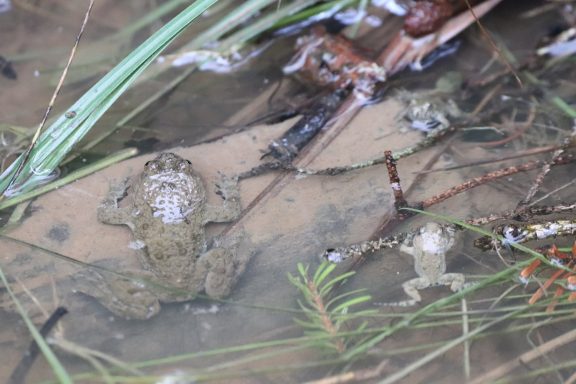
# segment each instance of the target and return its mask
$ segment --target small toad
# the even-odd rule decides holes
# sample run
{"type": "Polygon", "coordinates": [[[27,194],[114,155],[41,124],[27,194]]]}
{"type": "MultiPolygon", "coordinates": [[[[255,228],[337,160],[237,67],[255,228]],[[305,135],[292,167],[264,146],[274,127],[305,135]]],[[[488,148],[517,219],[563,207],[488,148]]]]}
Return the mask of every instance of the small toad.
{"type": "Polygon", "coordinates": [[[104,276],[93,271],[87,276],[93,286],[83,288],[84,292],[96,298],[112,312],[124,318],[147,319],[159,312],[161,302],[175,302],[191,300],[201,291],[214,298],[221,298],[227,296],[245,268],[248,259],[238,257],[235,250],[238,239],[233,239],[226,244],[217,239],[209,250],[205,234],[205,224],[212,222],[228,222],[237,218],[241,211],[239,192],[235,180],[223,177],[217,190],[224,200],[222,207],[207,204],[205,188],[199,176],[194,172],[191,162],[173,153],[162,153],[147,163],[141,175],[130,186],[127,181],[113,188],[98,209],[98,220],[104,223],[129,226],[134,235],[133,247],[139,249],[138,258],[143,270],[122,272],[117,275],[108,274],[104,276]],[[125,197],[129,201],[120,208],[118,202],[125,197]]]}
{"type": "Polygon", "coordinates": [[[399,249],[403,252],[412,255],[414,260],[414,268],[419,277],[407,281],[402,284],[403,291],[412,299],[395,304],[402,306],[409,306],[421,301],[421,297],[418,291],[432,286],[441,285],[450,285],[451,290],[455,292],[461,289],[464,285],[465,278],[463,274],[457,273],[446,273],[446,262],[445,257],[447,252],[451,249],[454,244],[454,229],[449,226],[443,226],[434,222],[429,222],[418,230],[412,239],[406,239],[399,249]]]}
{"type": "Polygon", "coordinates": [[[418,291],[435,285],[450,285],[452,291],[457,291],[463,288],[465,279],[464,275],[459,273],[446,273],[446,254],[454,244],[454,228],[450,226],[443,226],[434,222],[428,222],[415,233],[407,234],[398,234],[393,236],[366,241],[344,247],[331,248],[323,252],[322,257],[333,263],[339,263],[353,257],[358,257],[387,248],[395,248],[399,246],[402,252],[412,255],[414,260],[414,268],[419,277],[404,282],[402,286],[405,293],[409,296],[410,300],[392,303],[384,303],[380,305],[391,306],[411,306],[422,300],[418,291]]]}
{"type": "Polygon", "coordinates": [[[448,129],[451,125],[450,119],[461,117],[462,113],[456,104],[453,100],[445,100],[431,93],[424,92],[420,94],[403,91],[398,93],[397,98],[402,102],[407,104],[397,117],[398,121],[403,118],[410,122],[409,127],[426,133],[439,130],[448,129]]]}

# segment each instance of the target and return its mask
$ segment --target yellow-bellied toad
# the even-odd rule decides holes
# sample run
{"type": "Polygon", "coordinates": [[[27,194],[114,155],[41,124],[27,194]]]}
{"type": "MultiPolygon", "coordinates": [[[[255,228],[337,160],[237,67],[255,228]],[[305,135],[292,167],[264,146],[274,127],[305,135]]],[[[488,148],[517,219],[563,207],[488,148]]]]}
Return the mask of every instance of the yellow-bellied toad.
{"type": "Polygon", "coordinates": [[[171,153],[162,153],[147,163],[141,175],[129,186],[127,181],[113,188],[98,209],[98,221],[110,224],[125,224],[132,230],[134,238],[133,247],[138,248],[139,261],[144,270],[135,272],[122,272],[120,276],[104,276],[94,272],[89,275],[93,286],[82,290],[96,298],[113,313],[126,318],[146,319],[156,314],[160,308],[159,302],[187,301],[194,298],[198,292],[205,291],[210,297],[219,298],[227,296],[245,268],[247,259],[237,257],[234,243],[230,248],[217,242],[208,250],[204,226],[210,222],[227,222],[236,219],[241,211],[239,194],[235,180],[222,177],[218,192],[225,200],[222,206],[207,205],[205,188],[199,176],[193,171],[191,162],[171,153]],[[127,195],[128,203],[120,208],[117,202],[127,195]]]}

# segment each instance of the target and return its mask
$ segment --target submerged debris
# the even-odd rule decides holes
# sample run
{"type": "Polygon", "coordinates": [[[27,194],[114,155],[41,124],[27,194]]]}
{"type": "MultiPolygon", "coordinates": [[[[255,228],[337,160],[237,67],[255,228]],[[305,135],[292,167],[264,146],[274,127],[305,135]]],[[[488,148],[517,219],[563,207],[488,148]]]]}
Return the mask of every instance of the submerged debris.
{"type": "MultiPolygon", "coordinates": [[[[545,283],[541,285],[539,289],[533,294],[529,300],[529,304],[535,304],[542,296],[546,294],[546,290],[556,283],[557,287],[554,293],[552,302],[547,307],[546,312],[552,312],[557,304],[558,300],[564,293],[567,288],[570,292],[568,296],[568,302],[576,301],[576,272],[575,268],[576,260],[576,241],[571,248],[571,253],[560,252],[556,245],[552,245],[544,254],[546,258],[550,261],[556,270],[545,283]]],[[[527,285],[537,269],[541,266],[543,260],[537,259],[519,273],[519,278],[522,284],[527,285]]]]}
{"type": "MultiPolygon", "coordinates": [[[[504,237],[503,244],[508,246],[514,243],[522,243],[535,240],[540,240],[576,234],[576,219],[569,220],[559,220],[540,223],[524,224],[526,225],[516,224],[508,224],[499,226],[494,229],[495,234],[504,237]]],[[[475,240],[474,245],[483,250],[489,250],[494,248],[494,239],[490,236],[484,236],[475,240]]]]}
{"type": "Polygon", "coordinates": [[[436,0],[434,1],[419,1],[417,2],[409,8],[404,20],[404,28],[407,33],[414,37],[419,37],[436,31],[451,17],[454,12],[454,7],[449,1],[443,0],[436,0]]]}
{"type": "Polygon", "coordinates": [[[269,151],[264,156],[270,155],[275,158],[283,162],[289,162],[294,159],[298,153],[324,126],[328,121],[332,115],[341,104],[348,92],[344,90],[338,90],[321,98],[310,108],[310,112],[304,113],[301,119],[288,130],[284,134],[281,138],[273,141],[268,147],[269,151]]]}
{"type": "Polygon", "coordinates": [[[0,0],[0,13],[4,13],[8,12],[12,10],[12,5],[11,0],[0,0]]]}
{"type": "Polygon", "coordinates": [[[291,60],[283,69],[285,74],[295,74],[306,83],[312,83],[317,86],[330,89],[330,93],[322,97],[303,113],[303,117],[281,137],[270,144],[263,158],[269,155],[278,161],[265,163],[239,175],[240,179],[256,176],[272,170],[283,169],[294,169],[291,162],[298,154],[322,129],[328,122],[351,92],[362,102],[372,98],[378,84],[386,81],[386,71],[374,62],[360,55],[350,41],[340,36],[333,36],[327,33],[322,26],[312,29],[311,34],[299,38],[296,44],[297,51],[291,60]]]}
{"type": "Polygon", "coordinates": [[[299,38],[296,44],[297,51],[291,60],[283,69],[285,74],[296,74],[306,82],[310,81],[314,84],[323,87],[327,86],[333,89],[341,89],[352,88],[356,96],[364,101],[370,99],[374,93],[376,84],[386,80],[386,71],[375,62],[364,57],[358,53],[352,42],[341,36],[335,36],[328,34],[323,27],[315,27],[310,34],[299,38]]]}
{"type": "MultiPolygon", "coordinates": [[[[3,76],[9,79],[16,80],[17,78],[17,74],[10,61],[1,56],[0,57],[0,70],[3,76]]],[[[1,14],[1,9],[0,12],[1,14]]]]}
{"type": "Polygon", "coordinates": [[[541,47],[536,51],[537,55],[541,56],[548,55],[554,57],[562,57],[571,55],[576,53],[576,28],[572,27],[562,32],[555,37],[553,41],[541,47]]]}

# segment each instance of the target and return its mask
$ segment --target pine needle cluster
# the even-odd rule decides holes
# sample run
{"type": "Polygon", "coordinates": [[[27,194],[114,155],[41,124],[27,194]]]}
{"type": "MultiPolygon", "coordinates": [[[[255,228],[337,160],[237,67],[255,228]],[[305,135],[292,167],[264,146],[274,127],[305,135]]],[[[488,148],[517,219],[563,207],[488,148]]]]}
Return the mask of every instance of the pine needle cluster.
{"type": "Polygon", "coordinates": [[[360,319],[375,314],[376,310],[367,310],[351,311],[351,307],[371,301],[371,296],[362,294],[366,289],[360,289],[342,293],[335,295],[335,289],[356,272],[351,271],[334,277],[330,276],[336,267],[336,265],[324,261],[310,277],[309,273],[309,266],[298,263],[297,267],[299,275],[295,276],[288,274],[289,281],[300,290],[303,296],[303,300],[297,300],[307,319],[294,318],[295,322],[304,328],[306,334],[311,337],[310,342],[314,347],[318,347],[328,354],[335,354],[340,355],[346,352],[363,341],[358,335],[368,324],[360,319]],[[360,331],[351,335],[350,331],[360,331]]]}

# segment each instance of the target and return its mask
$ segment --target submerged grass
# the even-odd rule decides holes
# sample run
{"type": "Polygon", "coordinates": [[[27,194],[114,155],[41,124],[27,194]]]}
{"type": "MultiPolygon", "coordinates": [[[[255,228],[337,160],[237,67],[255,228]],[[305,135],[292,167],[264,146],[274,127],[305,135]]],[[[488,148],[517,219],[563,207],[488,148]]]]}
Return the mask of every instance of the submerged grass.
{"type": "MultiPolygon", "coordinates": [[[[266,373],[299,372],[307,368],[313,368],[345,366],[366,356],[366,352],[372,350],[366,346],[376,347],[388,337],[402,330],[416,332],[426,325],[415,321],[435,314],[455,301],[453,295],[426,306],[426,310],[400,315],[401,326],[374,326],[380,316],[376,315],[368,316],[373,326],[349,331],[339,331],[335,333],[318,333],[301,337],[246,344],[196,353],[173,356],[161,359],[136,363],[132,366],[139,369],[165,366],[185,362],[191,363],[197,359],[213,356],[229,356],[224,366],[220,365],[185,372],[182,377],[190,377],[200,381],[256,375],[266,373]],[[286,355],[288,361],[293,359],[288,357],[295,352],[302,351],[301,347],[311,348],[328,343],[334,343],[335,338],[346,339],[362,338],[367,339],[362,352],[358,349],[351,355],[342,354],[332,358],[320,357],[293,364],[281,364],[275,363],[271,366],[259,364],[260,368],[250,367],[250,364],[267,361],[268,359],[286,355]],[[238,352],[244,352],[241,357],[236,357],[238,352]],[[245,355],[248,351],[256,354],[245,355]]],[[[378,355],[383,359],[389,356],[399,356],[403,354],[409,354],[419,351],[429,351],[424,356],[415,360],[403,369],[386,378],[384,383],[393,383],[442,355],[446,352],[468,341],[475,340],[505,333],[521,331],[534,326],[515,327],[496,333],[488,333],[494,326],[521,318],[520,315],[532,307],[526,305],[509,305],[499,308],[503,313],[492,318],[486,318],[480,313],[481,319],[474,319],[473,324],[478,324],[470,331],[450,340],[411,347],[407,345],[401,348],[378,348],[371,351],[372,359],[378,355]]],[[[160,378],[157,376],[143,376],[138,379],[149,383],[160,378]]],[[[120,382],[132,382],[129,377],[112,377],[120,382]]],[[[84,374],[73,378],[94,378],[94,376],[84,374]]],[[[301,312],[309,317],[309,308],[301,312]]],[[[510,276],[518,271],[504,271],[510,276]]],[[[495,285],[501,283],[492,279],[495,285]]],[[[451,317],[455,314],[447,314],[451,317]]]]}
{"type": "Polygon", "coordinates": [[[288,274],[288,279],[301,293],[304,300],[298,302],[300,307],[306,316],[306,320],[295,318],[294,321],[304,329],[307,335],[326,335],[331,337],[317,342],[311,345],[330,355],[335,354],[342,354],[362,341],[362,339],[340,337],[339,333],[343,330],[354,328],[358,331],[366,328],[367,324],[365,319],[376,314],[376,310],[368,310],[352,311],[352,307],[371,301],[371,296],[363,294],[366,290],[356,290],[343,293],[334,296],[335,289],[349,278],[354,275],[353,271],[342,274],[335,277],[331,276],[337,266],[324,261],[316,270],[311,277],[309,273],[309,267],[299,263],[297,267],[299,275],[295,276],[288,274]]]}
{"type": "MultiPolygon", "coordinates": [[[[356,362],[378,359],[382,362],[388,357],[420,353],[407,366],[385,378],[383,383],[394,383],[453,349],[469,342],[496,337],[505,334],[525,332],[548,325],[565,323],[574,319],[574,312],[561,308],[551,314],[544,314],[545,300],[531,306],[527,304],[526,295],[511,295],[513,286],[497,297],[469,300],[472,294],[480,294],[485,288],[509,286],[520,269],[529,264],[530,259],[481,279],[475,284],[461,291],[433,302],[412,312],[389,314],[371,310],[351,311],[352,307],[360,303],[369,303],[370,298],[359,291],[345,292],[336,292],[338,283],[352,277],[352,272],[333,277],[335,265],[323,264],[312,274],[302,265],[297,266],[298,275],[289,278],[303,296],[300,310],[260,307],[272,311],[287,311],[305,316],[307,320],[298,322],[310,331],[305,336],[245,344],[129,364],[123,370],[157,369],[179,363],[190,363],[209,357],[227,357],[226,362],[207,366],[204,362],[201,369],[189,369],[178,374],[180,378],[188,377],[198,381],[210,380],[286,372],[299,372],[308,368],[350,367],[356,362]],[[386,346],[386,340],[393,336],[453,327],[462,326],[467,316],[468,330],[463,330],[459,336],[440,341],[410,345],[410,337],[406,338],[407,342],[399,347],[386,346]],[[280,364],[261,364],[269,360],[285,356],[287,361],[293,361],[295,353],[308,349],[317,350],[318,347],[339,352],[335,354],[320,354],[304,362],[280,364]],[[480,311],[468,310],[455,310],[454,306],[465,298],[471,305],[482,304],[491,308],[480,311]],[[329,323],[340,326],[327,327],[327,318],[329,323]],[[337,345],[346,345],[343,349],[337,345]]],[[[131,376],[117,374],[117,368],[106,369],[102,366],[99,373],[89,373],[72,376],[74,382],[82,380],[107,380],[113,382],[155,382],[168,376],[146,375],[131,376]]],[[[437,218],[459,223],[447,217],[421,212],[437,218]]],[[[486,231],[471,227],[475,232],[485,235],[486,231]]],[[[515,244],[511,244],[517,248],[526,248],[515,244]]]]}
{"type": "MultiPolygon", "coordinates": [[[[547,306],[544,300],[531,307],[525,303],[525,295],[512,296],[508,290],[500,297],[482,299],[495,304],[503,304],[492,311],[454,311],[448,310],[463,299],[484,289],[510,283],[520,268],[529,264],[532,260],[528,260],[498,272],[457,293],[440,299],[412,312],[400,314],[378,314],[367,311],[361,315],[371,319],[371,327],[365,326],[352,330],[344,330],[338,327],[329,332],[318,332],[301,337],[246,344],[134,363],[131,367],[138,368],[163,367],[184,361],[189,362],[212,356],[226,356],[230,359],[224,364],[211,366],[201,370],[187,372],[182,376],[196,380],[225,378],[288,371],[298,371],[311,367],[343,366],[366,356],[382,358],[421,351],[427,351],[425,355],[414,360],[408,366],[388,377],[382,382],[389,383],[395,382],[440,356],[447,351],[469,341],[516,332],[526,332],[533,328],[557,322],[574,321],[573,310],[559,309],[550,315],[539,311],[547,306]],[[413,332],[449,325],[462,325],[464,313],[468,316],[469,330],[450,340],[413,346],[407,345],[401,348],[380,348],[389,337],[402,331],[413,332]],[[245,365],[320,345],[334,345],[334,340],[362,340],[357,344],[351,344],[335,358],[319,357],[305,363],[289,364],[276,364],[261,368],[245,367],[245,365]],[[502,329],[494,330],[495,326],[504,322],[511,324],[502,329]],[[251,352],[255,355],[235,357],[240,352],[251,352]],[[386,321],[392,318],[396,320],[390,324],[382,325],[377,322],[386,321]],[[538,323],[533,322],[535,318],[539,319],[538,323]],[[522,323],[513,325],[513,321],[522,323]]],[[[347,318],[348,308],[357,302],[348,302],[348,306],[335,305],[336,310],[326,311],[320,317],[315,314],[319,307],[310,304],[319,303],[316,299],[323,296],[322,288],[315,290],[316,294],[310,294],[310,287],[303,282],[314,282],[317,288],[325,284],[334,287],[332,282],[348,278],[350,274],[325,281],[333,270],[326,266],[310,278],[306,267],[298,266],[299,276],[291,279],[301,279],[296,286],[305,296],[306,303],[298,313],[307,317],[315,328],[326,318],[337,316],[332,322],[347,318]]],[[[272,24],[271,19],[251,26],[256,29],[239,32],[228,37],[222,48],[232,48],[240,41],[249,39],[272,24]]],[[[82,115],[85,124],[94,124],[97,119],[111,104],[119,94],[113,92],[99,100],[96,93],[98,102],[92,114],[82,115]]],[[[76,113],[71,122],[63,119],[62,115],[57,121],[61,123],[60,128],[54,128],[53,134],[60,137],[60,130],[64,127],[80,129],[78,112],[84,113],[88,107],[83,105],[78,111],[75,104],[68,110],[76,113]]],[[[49,169],[35,162],[27,168],[31,173],[30,179],[18,178],[18,187],[23,190],[33,188],[36,172],[49,169]]],[[[120,382],[155,382],[162,378],[157,376],[116,376],[107,372],[108,379],[120,382]]],[[[223,27],[208,32],[202,37],[206,42],[223,36],[232,29],[230,24],[243,18],[220,23],[223,27]]],[[[127,77],[107,84],[121,93],[135,80],[128,74],[135,69],[126,67],[127,77]]],[[[100,380],[102,375],[85,374],[67,377],[64,370],[62,383],[83,379],[100,380]]],[[[247,15],[254,10],[272,3],[272,1],[243,3],[242,9],[247,15]]],[[[524,377],[546,373],[564,366],[571,367],[575,363],[571,361],[532,372],[524,377]]],[[[490,233],[443,216],[428,214],[435,218],[449,221],[485,235],[490,233]]],[[[529,248],[516,244],[511,245],[518,250],[548,263],[546,258],[529,248]]],[[[143,57],[137,72],[150,63],[150,57],[159,53],[161,43],[157,50],[149,49],[147,59],[143,57]]],[[[0,277],[20,310],[22,309],[9,289],[6,279],[0,269],[0,277]]],[[[294,2],[293,9],[297,10],[313,1],[294,2]]],[[[7,200],[0,204],[0,210],[18,202],[7,200]]],[[[24,319],[34,337],[33,325],[24,319]]],[[[208,6],[213,2],[205,1],[200,3],[208,6]]],[[[61,367],[56,359],[54,369],[61,367]]],[[[338,299],[350,299],[339,294],[338,299]]],[[[34,195],[20,196],[23,200],[34,195]]],[[[81,135],[72,134],[76,140],[81,135]]],[[[65,140],[65,145],[75,145],[65,140]]],[[[285,309],[290,312],[298,311],[294,309],[285,309]]],[[[46,357],[53,360],[53,354],[46,357]]],[[[363,297],[360,302],[368,302],[363,297]]],[[[87,125],[81,129],[90,129],[87,125]]],[[[43,191],[32,191],[37,194],[43,191]]]]}
{"type": "MultiPolygon", "coordinates": [[[[192,364],[202,358],[204,368],[180,370],[177,377],[193,379],[197,381],[224,379],[263,374],[278,374],[284,372],[300,372],[305,369],[328,367],[346,367],[349,372],[351,363],[366,360],[385,359],[391,356],[410,355],[420,352],[419,357],[411,361],[407,366],[385,378],[381,383],[394,383],[455,348],[469,342],[499,337],[504,334],[527,332],[546,325],[574,320],[574,311],[559,310],[552,314],[542,314],[546,302],[531,306],[526,303],[526,295],[510,295],[510,288],[501,296],[472,301],[468,298],[473,293],[478,294],[485,288],[509,285],[517,271],[530,262],[526,261],[505,269],[460,292],[440,299],[412,312],[397,314],[380,314],[370,310],[355,312],[343,309],[359,302],[368,303],[366,295],[360,295],[357,302],[354,298],[358,291],[340,293],[330,292],[337,287],[337,283],[351,277],[351,273],[331,277],[334,267],[324,263],[311,275],[306,267],[299,265],[297,275],[289,278],[304,296],[299,313],[307,317],[306,329],[326,329],[325,318],[333,322],[348,319],[348,315],[363,324],[366,319],[371,326],[361,326],[352,329],[341,327],[330,332],[324,331],[308,333],[304,336],[245,344],[133,363],[129,367],[136,370],[155,369],[185,363],[192,364]],[[410,336],[405,345],[393,347],[383,344],[389,337],[402,331],[412,333],[462,325],[465,314],[468,318],[468,330],[455,337],[440,341],[410,345],[410,336]],[[278,364],[277,358],[285,356],[287,361],[293,361],[294,355],[311,348],[315,351],[318,346],[336,345],[339,340],[360,340],[359,345],[348,342],[346,352],[329,355],[321,354],[314,358],[307,354],[307,362],[278,364]],[[494,310],[464,311],[450,309],[465,297],[471,305],[486,303],[494,310]],[[216,356],[227,357],[226,362],[207,366],[203,359],[216,356]],[[317,305],[319,296],[322,300],[333,311],[323,310],[317,305]],[[275,364],[264,364],[272,358],[275,364]],[[328,299],[328,293],[333,294],[332,299],[328,299]],[[385,320],[387,325],[377,325],[385,320]]],[[[116,382],[156,382],[171,376],[145,375],[136,377],[114,374],[115,368],[106,373],[109,380],[116,382]]],[[[73,381],[88,380],[98,380],[99,374],[87,373],[73,376],[73,381]]]]}
{"type": "MultiPolygon", "coordinates": [[[[350,273],[333,277],[334,265],[322,264],[311,276],[308,269],[302,265],[297,266],[298,275],[289,278],[303,295],[304,301],[300,304],[302,313],[309,320],[297,322],[313,332],[301,337],[246,344],[190,354],[180,355],[137,363],[132,366],[137,369],[159,367],[184,361],[191,362],[202,357],[230,355],[225,364],[186,372],[186,376],[198,380],[221,379],[267,373],[277,373],[311,368],[347,366],[359,359],[394,356],[422,351],[427,353],[413,361],[404,368],[387,377],[382,383],[394,383],[453,349],[466,343],[510,333],[526,332],[554,321],[549,318],[564,322],[574,318],[574,314],[563,311],[550,315],[543,315],[539,311],[544,308],[545,302],[531,307],[524,299],[526,295],[511,296],[509,288],[502,297],[484,298],[480,302],[492,303],[490,307],[501,304],[492,311],[459,311],[447,310],[463,299],[488,287],[495,287],[510,283],[521,268],[529,264],[528,260],[483,279],[462,291],[440,299],[412,312],[400,314],[379,314],[372,310],[355,312],[343,309],[360,302],[367,303],[367,296],[362,295],[355,299],[357,291],[340,293],[328,300],[337,283],[351,277],[350,273]],[[462,325],[465,314],[468,318],[468,329],[459,336],[448,340],[410,346],[406,344],[399,348],[382,347],[386,339],[400,332],[415,332],[453,325],[462,325]],[[321,355],[317,358],[296,364],[276,364],[262,368],[247,368],[245,365],[300,351],[302,347],[315,349],[319,346],[328,346],[339,353],[330,357],[321,355]],[[348,315],[364,325],[351,329],[327,326],[327,321],[332,324],[338,319],[346,320],[348,315]],[[345,351],[341,352],[337,347],[344,340],[362,340],[358,344],[348,343],[345,351]],[[380,321],[394,319],[390,325],[377,325],[380,321]],[[254,352],[247,356],[235,357],[238,352],[254,352]],[[533,323],[534,317],[544,317],[539,323],[533,323]],[[369,320],[370,326],[365,326],[363,319],[369,320]],[[496,325],[509,324],[496,330],[496,325]],[[341,305],[336,304],[338,300],[343,300],[341,305]],[[328,305],[318,305],[319,301],[328,305]],[[531,310],[536,313],[525,313],[531,310]]],[[[130,382],[129,377],[114,377],[121,382],[130,382]]],[[[159,377],[149,376],[150,381],[159,377]]],[[[485,232],[477,229],[478,234],[485,232]]],[[[77,376],[87,378],[92,376],[77,376]]]]}
{"type": "Polygon", "coordinates": [[[110,107],[130,86],[164,49],[198,16],[216,2],[216,0],[197,0],[173,19],[137,48],[112,70],[99,81],[40,135],[36,144],[30,152],[29,156],[20,156],[0,177],[0,190],[4,196],[12,196],[28,191],[45,182],[47,176],[51,174],[70,151],[84,136],[110,107]]]}
{"type": "Polygon", "coordinates": [[[51,368],[59,383],[68,384],[72,384],[73,382],[66,370],[61,363],[31,320],[26,311],[16,296],[13,292],[3,271],[0,267],[0,279],[9,295],[17,310],[37,345],[51,368]]]}
{"type": "MultiPolygon", "coordinates": [[[[175,38],[197,17],[210,7],[217,0],[197,0],[168,23],[133,51],[54,121],[49,127],[44,130],[29,153],[19,157],[11,166],[0,175],[0,187],[1,199],[8,199],[33,189],[47,181],[61,162],[120,96],[141,77],[142,73],[175,38]]],[[[181,48],[178,52],[184,52],[203,48],[206,44],[215,42],[224,37],[217,45],[216,51],[224,55],[230,54],[263,32],[280,25],[281,21],[293,17],[307,17],[308,13],[303,10],[315,4],[318,0],[300,0],[284,4],[279,3],[275,10],[271,12],[262,12],[277,0],[249,0],[232,9],[212,26],[181,48]],[[247,19],[259,13],[264,15],[238,29],[247,19]],[[225,35],[237,28],[229,37],[225,35]]],[[[190,66],[180,76],[135,109],[104,133],[87,145],[85,149],[91,148],[117,129],[123,126],[155,101],[170,91],[195,70],[195,66],[190,66]]],[[[139,29],[178,6],[183,1],[173,0],[155,10],[145,17],[116,34],[108,38],[112,40],[123,37],[139,29]]],[[[169,67],[158,64],[144,79],[150,79],[169,67]]],[[[335,7],[350,3],[350,1],[341,0],[330,4],[335,7]]]]}
{"type": "Polygon", "coordinates": [[[21,194],[8,200],[0,201],[0,210],[10,207],[58,188],[69,183],[106,168],[111,165],[136,155],[138,152],[135,148],[130,148],[118,152],[103,159],[96,161],[89,165],[71,173],[66,176],[49,183],[33,189],[29,192],[21,194]]]}

